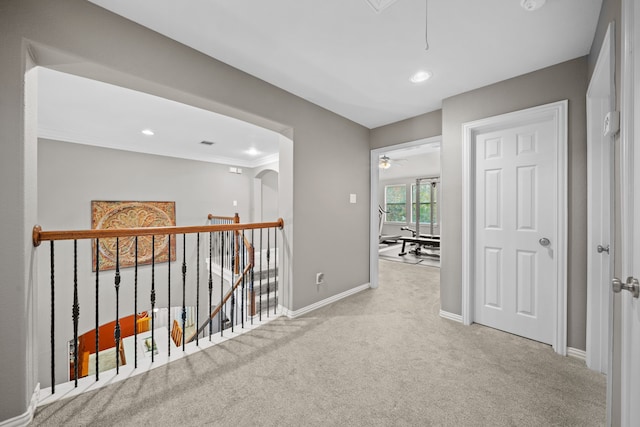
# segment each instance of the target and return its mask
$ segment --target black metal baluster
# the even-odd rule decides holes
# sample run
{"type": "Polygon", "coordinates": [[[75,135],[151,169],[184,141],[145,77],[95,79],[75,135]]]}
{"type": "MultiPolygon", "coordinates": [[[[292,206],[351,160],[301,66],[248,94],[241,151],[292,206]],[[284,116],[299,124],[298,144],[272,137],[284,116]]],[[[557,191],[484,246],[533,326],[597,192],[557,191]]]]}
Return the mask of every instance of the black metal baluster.
{"type": "Polygon", "coordinates": [[[278,277],[278,263],[277,240],[277,228],[274,228],[274,314],[275,316],[278,304],[278,288],[279,284],[278,277]]]}
{"type": "Polygon", "coordinates": [[[150,346],[151,350],[151,359],[152,363],[154,362],[155,344],[155,303],[156,299],[155,290],[155,234],[152,237],[152,260],[151,283],[151,316],[152,314],[151,323],[151,342],[150,346]]]}
{"type": "Polygon", "coordinates": [[[251,247],[253,250],[253,257],[250,261],[252,264],[251,268],[250,285],[249,290],[250,288],[251,310],[251,326],[254,322],[255,312],[255,288],[254,290],[255,282],[255,274],[254,276],[255,268],[255,256],[254,233],[254,228],[251,231],[251,247]]]}
{"type": "Polygon", "coordinates": [[[245,276],[244,271],[246,267],[246,255],[245,257],[246,250],[244,236],[244,229],[242,232],[242,253],[241,272],[242,276],[241,293],[241,303],[240,307],[241,315],[240,313],[241,321],[241,326],[244,330],[245,314],[245,304],[246,300],[245,293],[245,276]]]}
{"type": "Polygon", "coordinates": [[[227,245],[226,249],[227,253],[228,264],[231,268],[232,272],[233,272],[234,261],[235,257],[233,253],[233,244],[234,246],[233,232],[227,231],[227,245]]]}
{"type": "Polygon", "coordinates": [[[183,254],[182,275],[183,281],[182,292],[183,296],[182,305],[182,346],[183,352],[185,349],[186,329],[186,307],[185,303],[186,303],[185,299],[186,287],[186,274],[187,270],[186,259],[186,234],[183,233],[183,254]]]}
{"type": "Polygon", "coordinates": [[[213,266],[212,249],[213,243],[212,241],[213,233],[210,232],[209,235],[209,276],[208,280],[209,300],[209,306],[208,313],[209,321],[208,319],[209,325],[209,341],[211,341],[212,331],[212,321],[211,317],[212,303],[212,286],[213,288],[212,279],[212,272],[213,266]]]}
{"type": "Polygon", "coordinates": [[[267,228],[267,316],[269,319],[270,315],[270,230],[271,229],[267,228]]]}
{"type": "Polygon", "coordinates": [[[230,302],[231,306],[231,332],[234,333],[234,327],[237,322],[237,319],[235,315],[235,287],[234,289],[235,281],[235,270],[236,264],[235,248],[236,240],[234,231],[231,235],[231,269],[231,280],[230,284],[231,296],[230,302]]]}
{"type": "Polygon", "coordinates": [[[137,359],[138,351],[137,353],[138,345],[137,347],[138,331],[138,311],[137,307],[138,285],[138,236],[135,236],[135,254],[134,277],[134,368],[137,368],[137,359]]]}
{"type": "MultiPolygon", "coordinates": [[[[215,258],[217,262],[221,262],[221,252],[220,241],[220,237],[219,233],[215,233],[215,243],[214,248],[215,258]]],[[[210,263],[210,268],[212,268],[213,259],[210,263]]]]}
{"type": "Polygon", "coordinates": [[[77,240],[74,240],[74,267],[73,265],[74,273],[74,297],[73,301],[72,314],[74,334],[74,384],[76,388],[78,385],[78,332],[79,308],[78,295],[77,272],[77,240]]]}
{"type": "Polygon", "coordinates": [[[116,362],[116,374],[120,373],[119,372],[120,358],[119,360],[120,340],[120,335],[121,335],[119,319],[119,292],[121,277],[120,278],[119,253],[119,238],[116,238],[116,269],[114,281],[115,288],[116,294],[116,321],[114,331],[115,344],[116,362]]]}
{"type": "Polygon", "coordinates": [[[200,326],[199,308],[200,304],[200,233],[197,233],[197,257],[196,280],[196,346],[200,345],[199,344],[199,334],[197,331],[200,326]]]}
{"type": "Polygon", "coordinates": [[[234,330],[234,327],[237,319],[235,317],[235,289],[234,291],[232,287],[231,299],[230,297],[231,311],[231,331],[233,334],[234,330]]]}
{"type": "Polygon", "coordinates": [[[262,321],[262,284],[263,276],[262,278],[263,272],[262,254],[263,246],[263,230],[261,227],[260,232],[260,250],[259,252],[260,256],[260,260],[259,283],[260,289],[259,293],[260,297],[259,302],[259,320],[262,321]]]}
{"type": "Polygon", "coordinates": [[[100,262],[99,239],[96,239],[96,274],[95,297],[95,362],[95,369],[96,381],[100,380],[99,379],[99,280],[100,262]]]}
{"type": "Polygon", "coordinates": [[[55,267],[54,246],[54,242],[52,239],[50,242],[50,287],[51,309],[51,332],[50,336],[51,354],[51,391],[53,395],[55,392],[55,267]]]}
{"type": "Polygon", "coordinates": [[[168,357],[170,357],[171,351],[171,333],[172,329],[171,316],[171,259],[171,233],[168,236],[168,257],[167,261],[168,275],[168,280],[167,284],[168,288],[168,311],[167,330],[168,336],[167,334],[168,346],[168,357]]]}
{"type": "Polygon", "coordinates": [[[225,244],[225,240],[224,238],[225,232],[221,232],[220,237],[221,241],[220,242],[220,278],[221,276],[220,283],[220,310],[218,311],[219,325],[219,331],[222,338],[223,335],[223,315],[224,311],[222,302],[224,297],[224,262],[225,258],[223,249],[225,244]]]}

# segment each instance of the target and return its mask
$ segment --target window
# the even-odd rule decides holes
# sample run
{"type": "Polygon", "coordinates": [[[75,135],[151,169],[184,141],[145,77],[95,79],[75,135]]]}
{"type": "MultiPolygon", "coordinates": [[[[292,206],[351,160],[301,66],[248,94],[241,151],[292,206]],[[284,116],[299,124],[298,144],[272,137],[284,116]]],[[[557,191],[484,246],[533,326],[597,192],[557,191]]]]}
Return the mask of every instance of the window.
{"type": "MultiPolygon", "coordinates": [[[[426,183],[424,184],[420,184],[420,199],[419,203],[420,209],[420,224],[431,224],[431,214],[433,209],[433,216],[434,224],[438,223],[437,198],[437,186],[432,187],[431,183],[426,183]],[[433,189],[433,203],[431,199],[431,189],[433,189]]],[[[412,205],[411,222],[416,223],[416,185],[412,183],[412,197],[411,195],[412,205]]]]}
{"type": "Polygon", "coordinates": [[[389,185],[385,186],[385,200],[386,222],[399,222],[406,223],[407,215],[407,211],[406,200],[407,202],[406,187],[405,183],[400,185],[389,185]]]}

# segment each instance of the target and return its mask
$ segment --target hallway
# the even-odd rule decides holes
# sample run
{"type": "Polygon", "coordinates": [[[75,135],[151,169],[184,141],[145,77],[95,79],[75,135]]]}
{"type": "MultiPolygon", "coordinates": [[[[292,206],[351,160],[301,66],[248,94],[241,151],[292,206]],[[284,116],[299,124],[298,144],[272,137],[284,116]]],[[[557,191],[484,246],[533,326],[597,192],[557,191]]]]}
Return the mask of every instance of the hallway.
{"type": "Polygon", "coordinates": [[[314,425],[387,426],[391,425],[520,426],[570,425],[595,426],[605,424],[605,377],[587,369],[583,361],[556,355],[549,346],[477,325],[468,327],[439,317],[439,269],[380,260],[380,289],[365,291],[295,319],[281,318],[242,336],[136,377],[91,393],[38,408],[33,425],[254,425],[314,425]]]}

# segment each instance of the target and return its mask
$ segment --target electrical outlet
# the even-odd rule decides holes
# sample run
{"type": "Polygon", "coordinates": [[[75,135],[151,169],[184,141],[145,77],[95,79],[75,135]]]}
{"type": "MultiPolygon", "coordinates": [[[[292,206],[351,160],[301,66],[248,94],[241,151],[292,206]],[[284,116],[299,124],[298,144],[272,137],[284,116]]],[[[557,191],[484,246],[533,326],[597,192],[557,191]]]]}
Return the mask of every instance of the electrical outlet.
{"type": "Polygon", "coordinates": [[[324,273],[320,272],[316,274],[316,285],[319,285],[324,283],[324,273]]]}

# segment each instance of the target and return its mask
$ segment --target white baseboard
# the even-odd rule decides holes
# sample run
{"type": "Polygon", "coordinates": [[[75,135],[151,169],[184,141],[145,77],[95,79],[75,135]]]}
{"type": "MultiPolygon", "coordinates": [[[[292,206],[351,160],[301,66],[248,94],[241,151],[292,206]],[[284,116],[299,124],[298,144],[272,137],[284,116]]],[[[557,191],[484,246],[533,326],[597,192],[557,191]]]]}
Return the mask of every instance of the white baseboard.
{"type": "Polygon", "coordinates": [[[26,411],[22,414],[18,416],[0,422],[0,427],[20,427],[27,426],[33,419],[34,414],[39,400],[40,388],[40,384],[38,383],[35,388],[29,406],[26,411]]]}
{"type": "Polygon", "coordinates": [[[366,283],[341,293],[315,303],[297,310],[293,311],[286,308],[282,307],[282,313],[286,316],[292,319],[308,313],[322,307],[347,297],[370,288],[370,284],[366,283]]]}
{"type": "Polygon", "coordinates": [[[440,310],[439,313],[440,317],[450,320],[460,323],[464,323],[461,315],[456,314],[440,310]]]}
{"type": "Polygon", "coordinates": [[[586,351],[569,347],[567,347],[567,356],[573,357],[577,359],[579,359],[585,362],[586,364],[586,351]]]}

